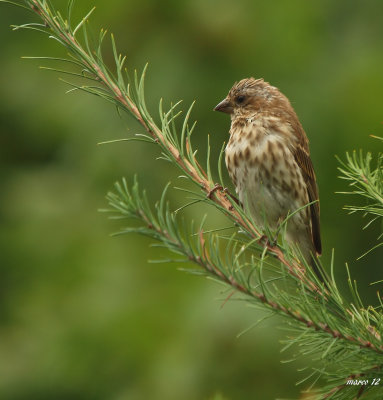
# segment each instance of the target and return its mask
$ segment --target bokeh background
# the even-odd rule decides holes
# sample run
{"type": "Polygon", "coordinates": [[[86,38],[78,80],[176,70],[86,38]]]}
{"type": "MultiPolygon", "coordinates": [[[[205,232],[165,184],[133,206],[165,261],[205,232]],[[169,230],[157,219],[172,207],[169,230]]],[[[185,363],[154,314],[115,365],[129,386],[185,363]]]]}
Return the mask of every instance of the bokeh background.
{"type": "MultiPolygon", "coordinates": [[[[123,175],[130,181],[136,172],[153,203],[169,179],[177,186],[177,170],[162,161],[155,161],[159,149],[143,143],[125,143],[97,146],[97,142],[127,137],[141,130],[130,118],[120,118],[113,107],[99,99],[83,94],[64,94],[68,87],[53,73],[37,69],[42,62],[20,60],[20,56],[66,55],[57,44],[38,33],[27,31],[12,32],[9,25],[30,22],[31,15],[1,3],[0,10],[0,399],[107,399],[122,400],[263,399],[300,397],[295,382],[304,377],[296,370],[306,363],[280,364],[292,354],[280,354],[283,321],[275,316],[238,338],[238,334],[259,319],[263,314],[241,302],[229,302],[222,306],[225,295],[216,283],[179,272],[175,265],[147,263],[167,255],[149,246],[151,242],[135,235],[113,238],[109,235],[120,227],[97,210],[106,206],[105,195],[123,175]]],[[[368,137],[372,134],[383,136],[383,23],[383,1],[308,1],[200,0],[116,0],[109,2],[83,0],[74,7],[77,20],[94,5],[98,6],[91,23],[96,32],[102,26],[115,34],[120,51],[128,55],[128,67],[141,69],[148,61],[147,98],[154,116],[161,96],[167,102],[184,99],[184,108],[197,99],[193,115],[198,122],[194,137],[195,145],[203,154],[209,133],[215,159],[229,129],[228,117],[211,111],[236,80],[249,76],[262,77],[281,89],[291,100],[310,139],[312,156],[320,187],[325,265],[335,247],[336,275],[346,294],[346,261],[367,303],[376,304],[376,287],[368,284],[381,278],[383,252],[377,250],[358,262],[357,258],[375,244],[381,227],[374,225],[362,232],[364,221],[359,215],[348,216],[341,206],[355,199],[334,193],[345,189],[345,183],[338,179],[336,154],[344,158],[345,151],[363,148],[376,154],[382,144],[368,137]]],[[[181,192],[171,190],[169,195],[174,204],[185,201],[181,192]]],[[[210,222],[219,228],[226,222],[214,214],[210,222]]],[[[188,218],[198,215],[198,208],[185,212],[188,218]]],[[[54,2],[64,7],[65,1],[54,2]]]]}

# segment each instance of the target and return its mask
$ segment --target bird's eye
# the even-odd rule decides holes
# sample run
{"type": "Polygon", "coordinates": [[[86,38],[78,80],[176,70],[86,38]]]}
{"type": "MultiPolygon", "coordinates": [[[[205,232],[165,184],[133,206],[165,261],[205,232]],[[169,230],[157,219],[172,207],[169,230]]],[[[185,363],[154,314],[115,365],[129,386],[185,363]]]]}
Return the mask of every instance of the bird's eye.
{"type": "Polygon", "coordinates": [[[236,97],[236,102],[239,104],[243,103],[245,99],[245,96],[241,95],[236,97]]]}

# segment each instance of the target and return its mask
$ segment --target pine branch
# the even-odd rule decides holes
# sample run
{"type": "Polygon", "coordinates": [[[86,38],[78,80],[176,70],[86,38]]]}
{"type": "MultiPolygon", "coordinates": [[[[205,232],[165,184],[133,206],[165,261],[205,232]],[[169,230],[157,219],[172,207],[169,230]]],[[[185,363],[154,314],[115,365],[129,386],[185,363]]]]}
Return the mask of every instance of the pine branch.
{"type": "MultiPolygon", "coordinates": [[[[264,263],[266,259],[266,249],[258,245],[258,250],[264,250],[259,260],[252,254],[249,267],[247,266],[248,260],[242,261],[242,257],[246,259],[245,248],[236,235],[232,235],[229,240],[226,240],[224,245],[228,253],[223,261],[220,252],[221,245],[218,235],[209,234],[210,239],[207,243],[202,225],[195,236],[192,228],[186,233],[181,231],[180,226],[185,226],[177,221],[177,213],[171,212],[169,206],[165,207],[167,186],[157,207],[157,216],[152,212],[144,192],[140,193],[137,178],[131,190],[130,190],[125,179],[115,185],[116,192],[107,195],[111,209],[103,211],[115,212],[124,217],[139,219],[144,225],[137,228],[124,228],[120,233],[134,232],[143,234],[163,243],[166,248],[178,254],[182,254],[186,259],[198,265],[210,276],[232,287],[242,294],[259,301],[271,309],[279,313],[292,318],[310,328],[327,333],[334,338],[346,340],[354,343],[361,347],[374,350],[378,353],[383,353],[383,347],[380,343],[380,336],[376,337],[376,331],[372,332],[378,341],[374,343],[355,336],[345,334],[333,328],[334,322],[325,314],[326,322],[317,322],[309,318],[304,310],[304,305],[299,306],[300,298],[297,298],[297,303],[294,308],[290,307],[292,297],[290,293],[285,306],[282,301],[277,302],[272,300],[276,295],[271,291],[277,277],[283,279],[280,269],[269,264],[269,272],[274,272],[274,279],[267,283],[260,272],[256,283],[251,281],[250,276],[257,268],[257,262],[264,263]],[[264,290],[254,290],[258,287],[264,290]],[[241,249],[237,250],[240,245],[241,249]]],[[[348,315],[355,316],[350,309],[344,310],[340,293],[335,289],[332,294],[332,298],[322,303],[324,307],[322,311],[326,314],[330,305],[338,315],[343,311],[348,315]]],[[[306,294],[306,301],[318,302],[318,295],[311,292],[306,294]]],[[[361,327],[363,331],[366,323],[362,317],[358,319],[363,322],[361,327]]],[[[282,288],[278,288],[279,295],[282,295],[282,288]]]]}
{"type": "MultiPolygon", "coordinates": [[[[163,158],[176,166],[197,189],[191,192],[193,202],[202,202],[211,205],[224,214],[234,228],[232,235],[225,235],[220,232],[205,232],[203,223],[196,230],[194,224],[179,220],[182,208],[172,212],[166,200],[166,189],[153,212],[144,193],[140,191],[136,180],[130,190],[125,180],[115,186],[115,193],[108,194],[109,204],[116,218],[137,219],[138,227],[130,226],[121,230],[120,234],[135,232],[150,237],[178,257],[172,261],[196,264],[198,268],[188,272],[206,275],[230,287],[247,301],[285,317],[290,334],[284,350],[295,344],[299,355],[310,356],[322,368],[316,369],[302,381],[311,380],[313,385],[320,377],[327,383],[314,397],[348,399],[353,397],[377,398],[374,386],[365,386],[362,394],[359,388],[346,385],[350,376],[383,378],[381,367],[383,315],[380,308],[364,307],[357,290],[356,283],[348,279],[353,302],[347,302],[337,288],[333,275],[334,261],[330,264],[332,277],[328,289],[324,287],[299,253],[299,249],[289,248],[284,239],[283,230],[289,218],[281,225],[281,245],[274,242],[275,233],[267,228],[262,232],[238,204],[233,196],[225,190],[221,172],[222,150],[218,167],[219,183],[214,182],[210,162],[210,149],[208,144],[206,169],[199,164],[190,139],[196,124],[189,125],[192,106],[188,109],[179,131],[174,124],[180,114],[178,102],[165,112],[161,101],[159,106],[160,124],[156,124],[146,107],[144,92],[146,66],[140,77],[135,70],[132,80],[125,68],[125,58],[118,53],[113,35],[111,41],[115,64],[113,73],[104,63],[102,47],[107,31],[101,30],[96,46],[92,46],[87,35],[88,20],[94,8],[76,25],[72,24],[73,0],[69,0],[66,19],[46,0],[20,0],[20,3],[12,3],[32,11],[41,22],[15,26],[14,29],[28,29],[46,33],[66,49],[69,58],[37,57],[45,60],[71,66],[67,69],[47,68],[84,80],[84,85],[69,81],[70,91],[81,90],[100,97],[133,116],[147,133],[130,139],[159,144],[163,158]],[[78,38],[82,31],[83,39],[78,38]]],[[[364,211],[378,218],[382,218],[382,160],[380,156],[377,170],[370,169],[371,157],[361,155],[347,158],[340,171],[356,190],[354,193],[367,198],[372,202],[367,206],[350,208],[350,211],[364,211]]]]}
{"type": "MultiPolygon", "coordinates": [[[[345,192],[338,193],[349,195],[354,195],[364,199],[365,205],[347,205],[343,207],[351,213],[362,212],[363,217],[369,217],[369,220],[363,229],[367,228],[375,221],[380,222],[380,226],[383,226],[383,153],[379,152],[376,159],[376,165],[374,169],[371,164],[373,160],[371,152],[367,152],[365,156],[361,149],[358,153],[354,150],[352,154],[346,153],[346,161],[338,160],[342,166],[337,168],[341,173],[340,178],[348,182],[349,190],[345,192]]],[[[361,258],[377,248],[383,245],[383,241],[374,246],[360,257],[361,258]]],[[[383,138],[372,136],[373,138],[383,142],[383,138]]],[[[380,239],[383,235],[382,234],[377,238],[380,239]]]]}

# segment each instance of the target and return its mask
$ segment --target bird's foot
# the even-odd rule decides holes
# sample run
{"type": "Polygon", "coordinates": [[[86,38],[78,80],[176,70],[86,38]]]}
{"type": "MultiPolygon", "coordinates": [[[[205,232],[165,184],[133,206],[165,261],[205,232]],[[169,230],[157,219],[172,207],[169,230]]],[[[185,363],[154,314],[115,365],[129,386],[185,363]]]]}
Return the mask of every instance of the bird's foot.
{"type": "Polygon", "coordinates": [[[242,206],[242,205],[237,197],[235,196],[231,193],[229,191],[227,188],[224,188],[223,191],[226,195],[230,197],[237,205],[242,206]]]}
{"type": "Polygon", "coordinates": [[[218,190],[222,191],[224,194],[228,196],[236,202],[236,204],[240,205],[241,206],[239,199],[229,192],[229,190],[225,187],[226,188],[222,187],[219,183],[216,183],[214,187],[207,193],[207,198],[211,199],[213,194],[218,190]]]}
{"type": "Polygon", "coordinates": [[[224,189],[220,184],[216,183],[214,187],[207,193],[207,198],[212,199],[212,196],[217,190],[224,191],[224,189]]]}

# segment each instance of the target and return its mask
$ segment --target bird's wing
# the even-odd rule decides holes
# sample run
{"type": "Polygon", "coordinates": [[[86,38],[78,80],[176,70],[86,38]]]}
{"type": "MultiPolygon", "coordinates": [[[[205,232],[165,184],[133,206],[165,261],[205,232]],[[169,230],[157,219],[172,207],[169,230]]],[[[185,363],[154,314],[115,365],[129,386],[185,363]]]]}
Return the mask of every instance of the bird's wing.
{"type": "Polygon", "coordinates": [[[316,201],[315,203],[310,205],[311,220],[312,230],[312,237],[314,246],[317,253],[321,254],[322,250],[320,232],[320,223],[319,216],[320,214],[319,197],[315,174],[312,162],[309,155],[308,151],[303,147],[307,147],[299,144],[293,150],[294,157],[302,172],[302,174],[306,184],[309,200],[310,203],[316,201]]]}

